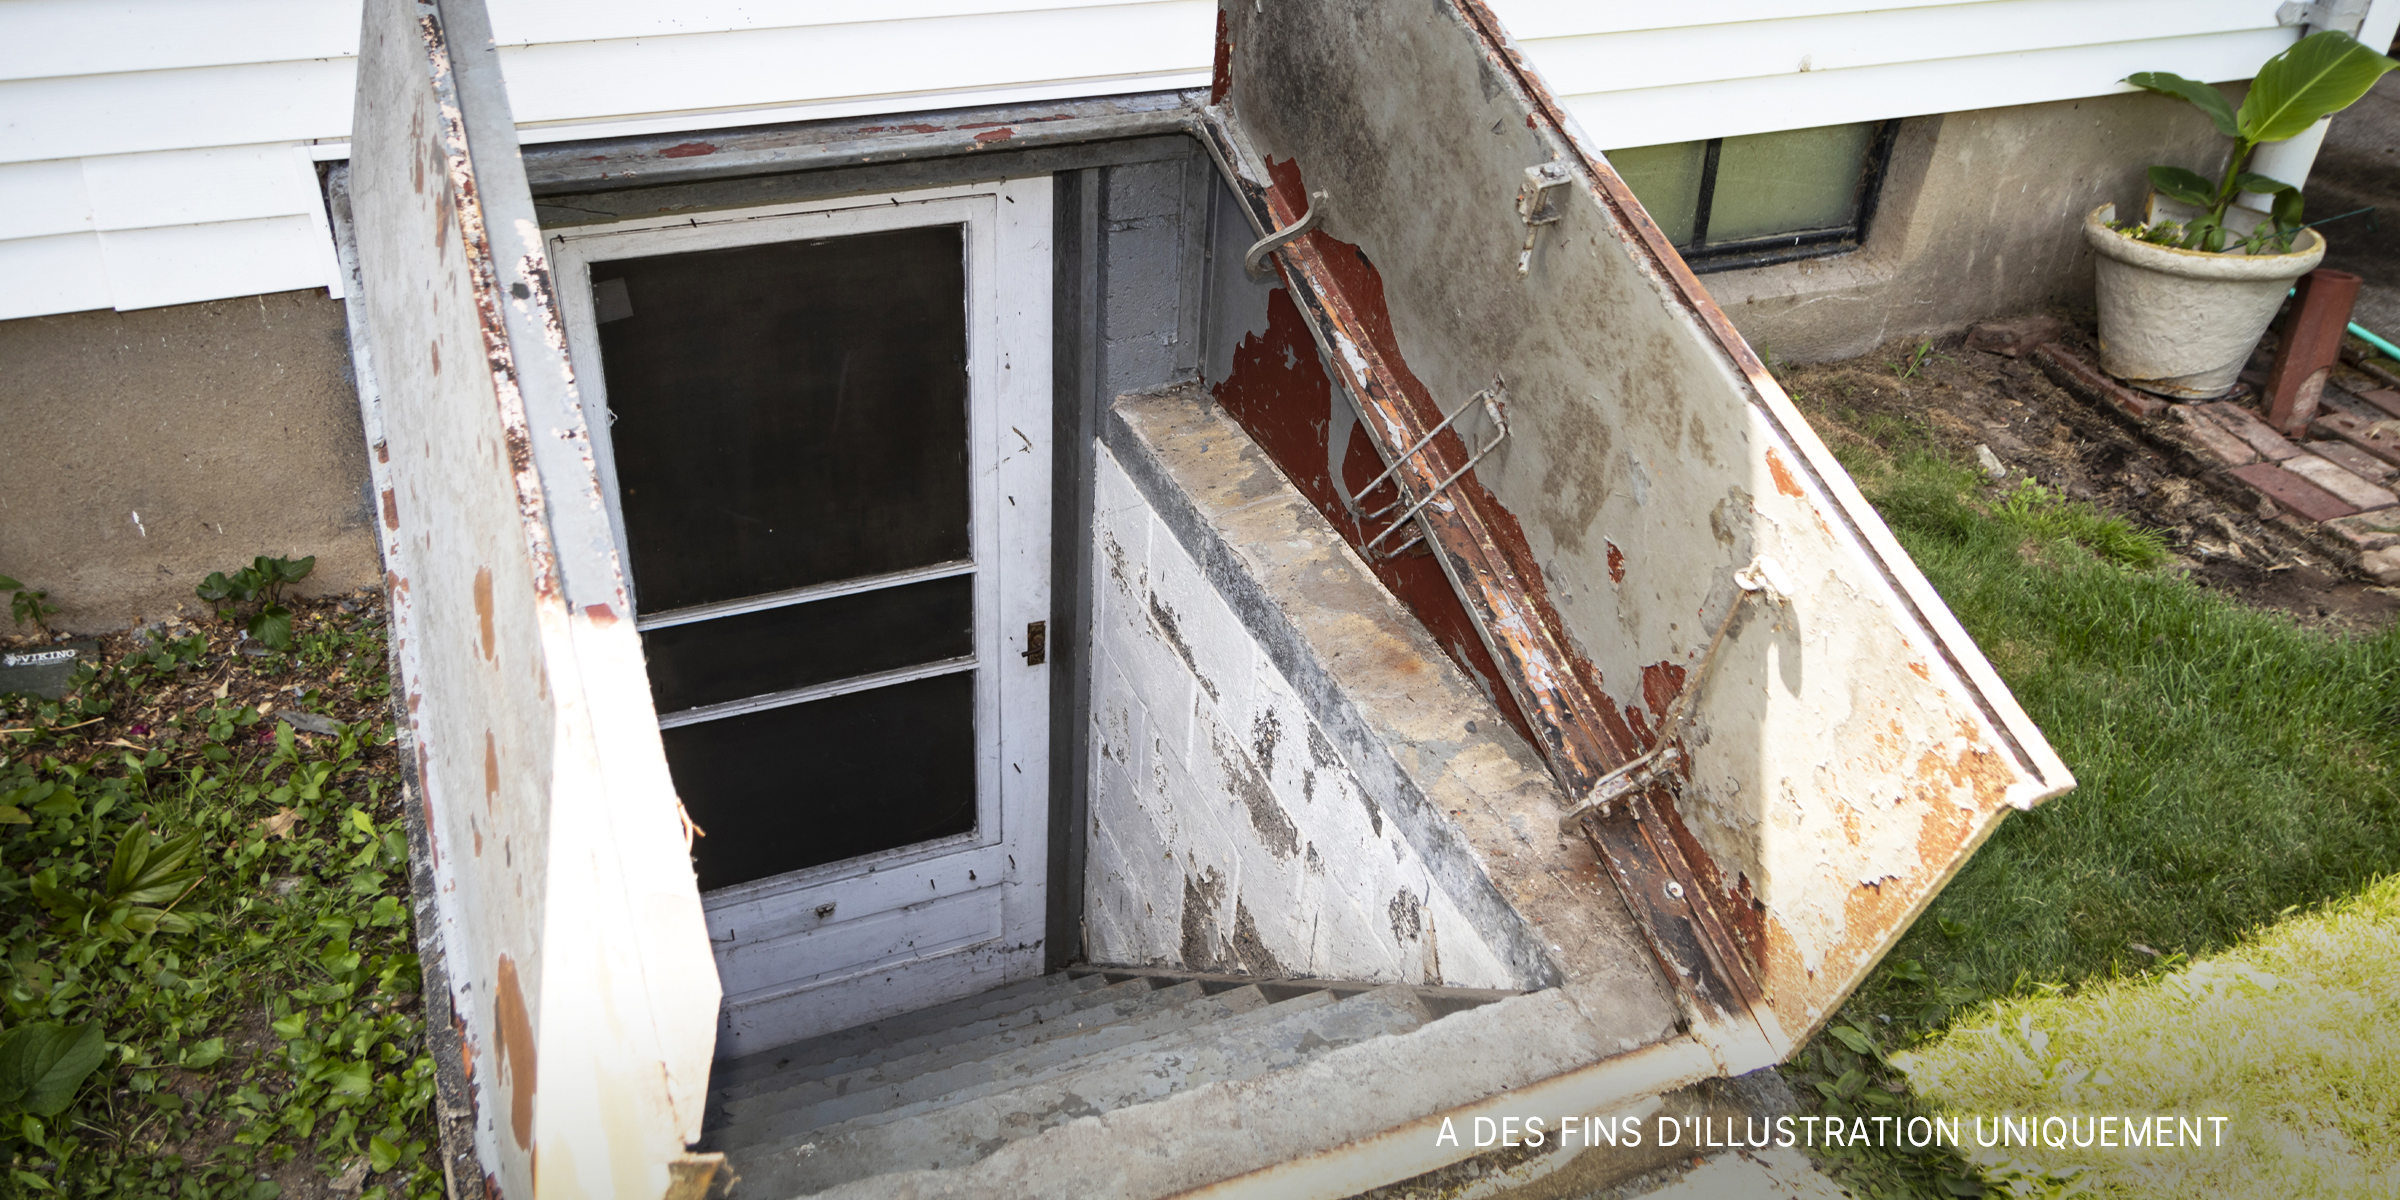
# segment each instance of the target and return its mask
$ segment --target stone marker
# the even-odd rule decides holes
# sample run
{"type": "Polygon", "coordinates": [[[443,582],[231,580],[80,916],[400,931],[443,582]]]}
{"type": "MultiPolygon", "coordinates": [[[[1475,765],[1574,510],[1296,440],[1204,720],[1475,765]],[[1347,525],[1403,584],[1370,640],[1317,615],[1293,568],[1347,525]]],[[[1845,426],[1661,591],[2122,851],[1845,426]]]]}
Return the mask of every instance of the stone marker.
{"type": "Polygon", "coordinates": [[[25,693],[52,700],[61,699],[65,693],[69,677],[78,665],[94,659],[99,647],[94,640],[0,650],[0,693],[25,693]]]}

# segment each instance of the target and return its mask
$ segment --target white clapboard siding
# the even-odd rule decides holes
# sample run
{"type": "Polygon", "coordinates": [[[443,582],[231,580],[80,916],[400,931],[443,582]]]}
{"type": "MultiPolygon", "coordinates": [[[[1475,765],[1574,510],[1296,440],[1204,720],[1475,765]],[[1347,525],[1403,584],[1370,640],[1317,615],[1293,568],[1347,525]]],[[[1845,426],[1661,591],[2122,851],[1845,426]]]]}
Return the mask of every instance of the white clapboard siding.
{"type": "MultiPolygon", "coordinates": [[[[1127,5],[1129,0],[1047,0],[1014,4],[992,0],[895,0],[864,7],[855,0],[682,0],[665,4],[595,3],[590,0],[489,0],[495,43],[502,46],[844,24],[864,21],[883,22],[1011,12],[1073,10],[1127,5]]],[[[1134,0],[1138,3],[1177,3],[1181,0],[1134,0]]],[[[1212,30],[1214,3],[1202,0],[1211,11],[1212,30]]]]}
{"type": "Polygon", "coordinates": [[[355,72],[354,59],[339,58],[0,81],[0,162],[347,137],[355,72]]]}
{"type": "Polygon", "coordinates": [[[0,0],[0,79],[55,77],[354,56],[360,29],[360,9],[355,0],[0,0]]]}
{"type": "Polygon", "coordinates": [[[81,159],[65,159],[42,162],[0,164],[0,239],[34,238],[93,230],[94,226],[81,159]]]}
{"type": "Polygon", "coordinates": [[[325,286],[328,282],[327,243],[316,223],[304,215],[98,233],[113,307],[128,310],[325,286]]]}
{"type": "Polygon", "coordinates": [[[1193,76],[1208,66],[1215,13],[1209,0],[1169,2],[738,31],[587,42],[560,42],[503,49],[501,58],[519,123],[591,120],[662,112],[766,107],[879,95],[911,95],[1069,80],[1090,81],[1092,92],[1147,90],[1163,85],[1144,78],[1193,76]]]}
{"type": "Polygon", "coordinates": [[[0,320],[112,307],[98,233],[84,232],[0,241],[0,293],[0,320]]]}
{"type": "Polygon", "coordinates": [[[2276,0],[1981,0],[1971,3],[1926,3],[1922,0],[1737,0],[1688,13],[1650,6],[1573,4],[1559,0],[1495,0],[1493,7],[1596,149],[1607,149],[2074,98],[2124,90],[2123,76],[2139,70],[2166,70],[2214,82],[2245,78],[2300,31],[2276,24],[2276,0]]]}

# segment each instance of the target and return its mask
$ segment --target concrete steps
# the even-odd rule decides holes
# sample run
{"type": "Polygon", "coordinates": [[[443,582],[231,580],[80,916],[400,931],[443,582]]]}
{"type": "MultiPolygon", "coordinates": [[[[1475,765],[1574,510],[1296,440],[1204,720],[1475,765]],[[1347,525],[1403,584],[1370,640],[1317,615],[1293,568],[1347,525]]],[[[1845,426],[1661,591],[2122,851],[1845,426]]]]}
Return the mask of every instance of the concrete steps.
{"type": "Polygon", "coordinates": [[[1149,1103],[1201,1085],[1250,1079],[1299,1065],[1334,1049],[1417,1029],[1441,1017],[1509,993],[1315,980],[1268,980],[1131,969],[1082,969],[1049,976],[719,1065],[702,1149],[724,1151],[745,1195],[796,1197],[900,1172],[956,1168],[977,1161],[1003,1146],[1073,1120],[1149,1103]]]}

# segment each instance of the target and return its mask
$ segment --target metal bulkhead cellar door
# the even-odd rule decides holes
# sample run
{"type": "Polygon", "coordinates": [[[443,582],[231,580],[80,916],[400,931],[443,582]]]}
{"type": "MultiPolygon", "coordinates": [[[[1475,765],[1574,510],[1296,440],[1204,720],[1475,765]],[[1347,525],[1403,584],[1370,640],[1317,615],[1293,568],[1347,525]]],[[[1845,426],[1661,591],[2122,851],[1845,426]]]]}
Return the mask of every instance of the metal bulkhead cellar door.
{"type": "Polygon", "coordinates": [[[1199,126],[1262,240],[1252,253],[1278,270],[1391,479],[1368,497],[1388,526],[1360,534],[1362,554],[1393,554],[1421,542],[1440,561],[1517,711],[1562,788],[1562,832],[1590,840],[1649,939],[1691,1022],[1730,1072],[1785,1058],[1829,1016],[2002,816],[2073,787],[2071,776],[1877,516],[1599,152],[1587,146],[1488,8],[1477,1],[1230,0],[1222,6],[1212,102],[1199,126]]]}
{"type": "Polygon", "coordinates": [[[365,5],[350,166],[332,198],[353,283],[350,323],[390,592],[403,732],[429,822],[433,922],[472,1073],[478,1156],[493,1188],[508,1195],[654,1197],[706,1165],[684,1154],[700,1133],[719,994],[688,847],[661,745],[623,574],[619,566],[487,17],[479,0],[371,0],[365,5]]]}

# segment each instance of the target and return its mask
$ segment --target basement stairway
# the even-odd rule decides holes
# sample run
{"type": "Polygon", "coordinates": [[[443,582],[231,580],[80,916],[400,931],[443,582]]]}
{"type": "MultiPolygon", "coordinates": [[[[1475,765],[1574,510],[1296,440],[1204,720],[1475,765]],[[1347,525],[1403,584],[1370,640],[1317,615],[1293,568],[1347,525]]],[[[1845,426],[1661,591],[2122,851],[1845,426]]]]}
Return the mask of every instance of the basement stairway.
{"type": "Polygon", "coordinates": [[[1410,1030],[1516,993],[1490,990],[1202,974],[1137,968],[1081,967],[721,1063],[714,1072],[702,1149],[723,1151],[741,1197],[776,1198],[805,1195],[897,1172],[954,1168],[984,1158],[1002,1146],[1081,1117],[1141,1105],[1211,1082],[1245,1080],[1297,1066],[1328,1050],[1410,1030]]]}

